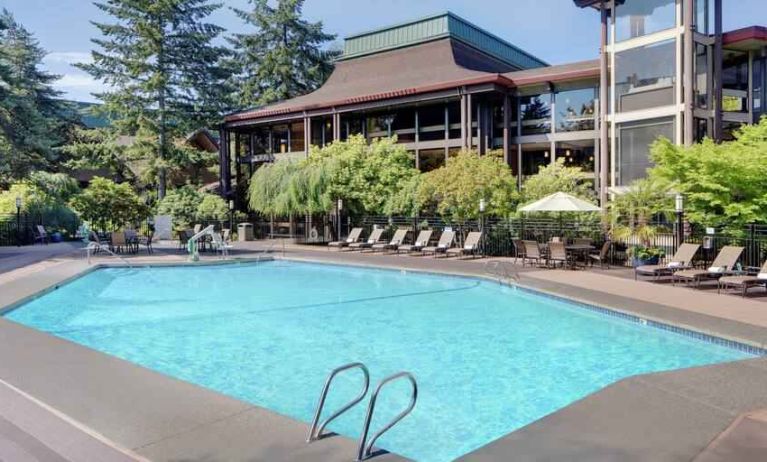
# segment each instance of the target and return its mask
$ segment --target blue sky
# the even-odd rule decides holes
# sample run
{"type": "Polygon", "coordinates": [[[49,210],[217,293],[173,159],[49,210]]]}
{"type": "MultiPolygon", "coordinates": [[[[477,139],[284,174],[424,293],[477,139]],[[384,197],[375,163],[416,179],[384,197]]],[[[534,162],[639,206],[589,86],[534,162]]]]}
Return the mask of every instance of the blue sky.
{"type": "MultiPolygon", "coordinates": [[[[448,10],[457,14],[547,61],[554,64],[595,58],[598,53],[598,16],[595,11],[576,8],[571,0],[312,0],[305,0],[304,13],[309,20],[322,20],[327,31],[338,34],[340,40],[344,36],[398,22],[448,10]]],[[[89,0],[1,0],[0,6],[7,8],[28,28],[33,31],[49,54],[45,62],[51,71],[62,76],[56,87],[66,92],[68,98],[84,101],[94,101],[90,93],[101,88],[99,84],[70,64],[89,59],[90,39],[98,35],[98,31],[89,21],[108,21],[89,0]]],[[[767,25],[767,10],[764,6],[766,0],[724,0],[724,18],[725,30],[754,25],[767,25]]],[[[242,32],[245,28],[228,7],[247,8],[247,0],[218,0],[226,5],[210,19],[231,31],[242,32]]]]}

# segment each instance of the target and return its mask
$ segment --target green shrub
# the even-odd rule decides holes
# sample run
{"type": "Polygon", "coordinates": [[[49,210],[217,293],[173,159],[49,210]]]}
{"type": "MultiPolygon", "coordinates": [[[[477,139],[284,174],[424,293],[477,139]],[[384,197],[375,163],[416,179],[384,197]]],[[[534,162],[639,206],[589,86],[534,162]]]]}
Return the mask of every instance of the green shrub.
{"type": "Polygon", "coordinates": [[[134,224],[146,218],[149,213],[149,209],[127,183],[118,184],[105,178],[95,177],[91,182],[89,187],[73,197],[70,202],[73,209],[79,214],[81,218],[102,231],[116,230],[129,224],[134,224]]]}

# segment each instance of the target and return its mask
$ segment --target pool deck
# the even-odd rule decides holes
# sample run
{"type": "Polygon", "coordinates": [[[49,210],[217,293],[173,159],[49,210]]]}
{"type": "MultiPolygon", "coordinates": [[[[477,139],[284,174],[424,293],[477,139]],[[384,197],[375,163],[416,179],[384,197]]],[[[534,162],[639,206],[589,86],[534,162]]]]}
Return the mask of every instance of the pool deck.
{"type": "MultiPolygon", "coordinates": [[[[246,460],[353,460],[357,442],[341,437],[330,437],[309,445],[304,443],[307,426],[292,419],[0,318],[0,460],[246,460]]],[[[767,444],[743,445],[744,432],[754,432],[754,419],[741,419],[725,433],[738,416],[767,408],[767,358],[626,378],[467,455],[462,460],[625,460],[630,461],[685,460],[767,460],[767,455],[753,448],[767,448],[767,444]]],[[[506,259],[455,260],[331,251],[311,247],[285,245],[284,258],[488,277],[486,261],[500,261],[506,277],[513,277],[520,285],[760,347],[767,345],[767,305],[764,297],[746,298],[632,280],[626,270],[586,271],[545,270],[512,264],[506,259]]],[[[10,255],[0,259],[0,311],[91,269],[78,249],[36,250],[38,256],[10,255]]],[[[186,259],[170,245],[160,245],[155,256],[129,257],[134,264],[182,264],[186,259]]],[[[255,242],[236,244],[236,258],[253,258],[269,248],[273,257],[282,258],[284,247],[255,242]]],[[[121,264],[112,257],[98,257],[98,264],[121,264]]],[[[385,454],[374,460],[404,460],[395,455],[385,454]]]]}

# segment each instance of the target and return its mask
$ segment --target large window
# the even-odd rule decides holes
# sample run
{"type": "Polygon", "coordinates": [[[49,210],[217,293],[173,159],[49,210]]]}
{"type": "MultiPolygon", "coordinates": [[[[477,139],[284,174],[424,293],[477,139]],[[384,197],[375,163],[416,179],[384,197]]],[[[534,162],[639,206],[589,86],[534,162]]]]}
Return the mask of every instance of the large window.
{"type": "Polygon", "coordinates": [[[341,124],[341,140],[346,140],[353,135],[364,134],[364,125],[365,123],[364,116],[360,116],[353,114],[342,114],[340,118],[341,124]]]}
{"type": "Polygon", "coordinates": [[[723,94],[722,109],[726,112],[748,112],[748,82],[749,78],[748,73],[748,54],[741,52],[728,52],[723,63],[723,94]]]}
{"type": "Polygon", "coordinates": [[[557,143],[557,147],[556,156],[557,160],[562,159],[565,165],[571,167],[580,167],[586,173],[593,177],[595,169],[595,141],[591,139],[589,140],[583,140],[563,142],[557,143]]]}
{"type": "Polygon", "coordinates": [[[674,140],[674,118],[666,118],[637,122],[625,123],[618,126],[619,155],[618,164],[618,185],[628,185],[633,181],[646,176],[647,169],[652,166],[649,154],[651,144],[660,137],[674,140]]]}
{"type": "Polygon", "coordinates": [[[391,122],[391,131],[392,135],[397,135],[397,139],[399,143],[410,143],[415,142],[415,109],[411,107],[409,108],[401,108],[391,112],[392,121],[391,122]]]}
{"type": "Polygon", "coordinates": [[[675,0],[627,0],[616,7],[616,41],[621,41],[642,36],[672,28],[676,23],[676,11],[675,0]]]}
{"type": "Polygon", "coordinates": [[[304,151],[305,140],[304,135],[304,124],[303,120],[298,122],[294,122],[290,124],[290,152],[300,152],[304,151]]]}
{"type": "Polygon", "coordinates": [[[715,15],[714,6],[715,0],[695,0],[695,27],[696,31],[702,34],[714,34],[714,21],[715,15]]]}
{"type": "Polygon", "coordinates": [[[552,159],[550,148],[550,144],[546,143],[540,143],[536,144],[522,144],[522,177],[537,174],[540,168],[550,164],[552,159]]]}
{"type": "Polygon", "coordinates": [[[520,97],[520,109],[522,124],[522,135],[528,135],[548,133],[551,131],[551,95],[547,93],[545,94],[520,97]]]}
{"type": "Polygon", "coordinates": [[[585,130],[593,130],[595,126],[594,118],[595,114],[595,96],[596,90],[593,86],[588,88],[572,90],[561,91],[556,94],[556,132],[563,132],[585,130]]]}
{"type": "Polygon", "coordinates": [[[441,148],[437,149],[420,150],[418,154],[419,156],[419,169],[423,172],[427,172],[442,167],[445,163],[445,149],[441,148]]]}
{"type": "Polygon", "coordinates": [[[708,67],[709,51],[709,47],[698,43],[695,44],[696,51],[695,66],[695,86],[694,90],[695,94],[695,102],[696,106],[703,109],[707,109],[709,105],[709,71],[708,67]]]}
{"type": "Polygon", "coordinates": [[[419,132],[419,141],[432,141],[443,140],[445,137],[445,104],[437,104],[435,105],[424,106],[418,108],[419,132]]]}
{"type": "Polygon", "coordinates": [[[289,152],[289,128],[286,124],[284,125],[277,125],[272,128],[272,132],[274,151],[276,153],[284,153],[289,152]]]}
{"type": "Polygon", "coordinates": [[[674,39],[654,44],[631,49],[616,53],[615,58],[616,102],[618,112],[625,112],[674,104],[674,88],[676,81],[676,45],[674,39]]]}

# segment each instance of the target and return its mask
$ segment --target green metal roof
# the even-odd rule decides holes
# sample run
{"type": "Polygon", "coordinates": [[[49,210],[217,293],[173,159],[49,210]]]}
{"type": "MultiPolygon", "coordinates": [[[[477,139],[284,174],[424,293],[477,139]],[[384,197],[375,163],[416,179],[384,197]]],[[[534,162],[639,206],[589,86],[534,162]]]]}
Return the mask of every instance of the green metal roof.
{"type": "Polygon", "coordinates": [[[547,63],[513,45],[493,34],[449,12],[439,14],[354,35],[345,38],[343,55],[338,60],[346,60],[394,49],[401,48],[444,38],[451,38],[461,41],[518,69],[526,69],[547,66],[547,63]]]}

